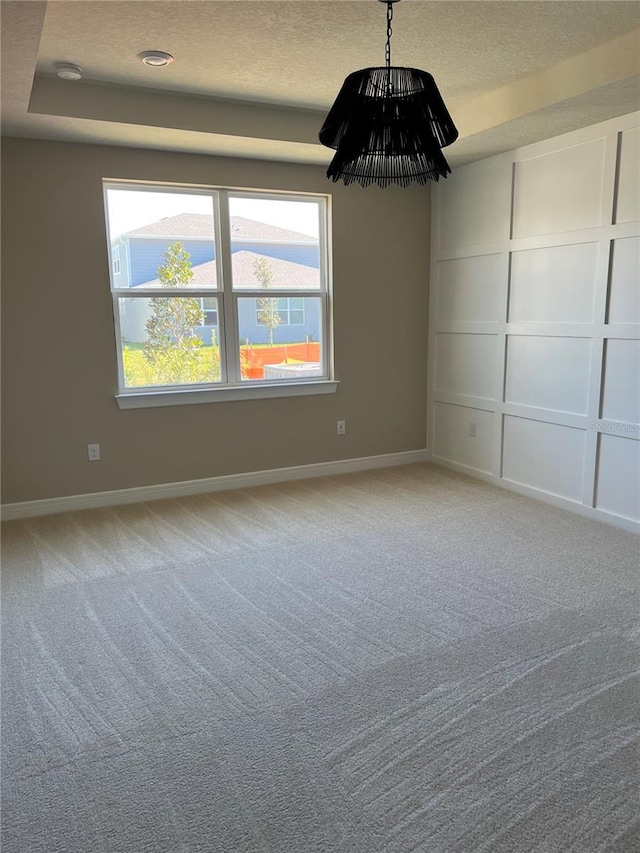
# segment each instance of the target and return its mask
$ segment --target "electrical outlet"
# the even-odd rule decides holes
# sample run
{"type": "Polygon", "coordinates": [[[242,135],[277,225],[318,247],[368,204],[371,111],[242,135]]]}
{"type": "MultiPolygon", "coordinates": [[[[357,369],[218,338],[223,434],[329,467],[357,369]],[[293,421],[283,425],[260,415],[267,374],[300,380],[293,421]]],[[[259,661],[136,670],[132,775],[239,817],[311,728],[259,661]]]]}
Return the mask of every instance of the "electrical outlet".
{"type": "Polygon", "coordinates": [[[97,444],[88,444],[88,457],[89,461],[99,461],[101,458],[100,445],[96,443],[97,444]]]}
{"type": "Polygon", "coordinates": [[[475,438],[477,433],[477,424],[475,423],[470,423],[469,426],[469,436],[475,438]]]}
{"type": "Polygon", "coordinates": [[[337,434],[340,435],[344,435],[346,432],[346,421],[344,420],[338,420],[337,423],[337,434]]]}

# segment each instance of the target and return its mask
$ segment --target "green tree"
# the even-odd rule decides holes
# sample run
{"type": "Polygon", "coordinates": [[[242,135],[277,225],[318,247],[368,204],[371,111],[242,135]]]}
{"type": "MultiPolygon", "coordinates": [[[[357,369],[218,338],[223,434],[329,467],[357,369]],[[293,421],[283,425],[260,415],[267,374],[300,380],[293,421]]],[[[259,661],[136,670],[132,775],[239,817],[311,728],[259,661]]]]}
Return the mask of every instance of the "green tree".
{"type": "MultiPolygon", "coordinates": [[[[257,299],[258,315],[258,320],[267,327],[268,341],[269,345],[273,347],[275,330],[281,322],[281,317],[278,312],[278,299],[271,297],[262,297],[257,299]]],[[[260,257],[253,260],[253,268],[254,274],[263,288],[269,288],[273,281],[274,277],[274,273],[269,260],[265,257],[260,257]]]]}
{"type": "MultiPolygon", "coordinates": [[[[144,352],[144,356],[151,369],[152,384],[180,384],[216,380],[220,377],[219,352],[214,337],[212,349],[214,356],[213,361],[207,361],[202,350],[202,342],[196,333],[196,327],[204,325],[205,315],[199,299],[192,297],[174,297],[159,296],[150,298],[151,315],[146,324],[147,336],[144,352]]],[[[189,253],[180,242],[172,242],[163,255],[164,263],[156,272],[162,288],[175,289],[188,287],[193,279],[193,272],[189,253]]]]}

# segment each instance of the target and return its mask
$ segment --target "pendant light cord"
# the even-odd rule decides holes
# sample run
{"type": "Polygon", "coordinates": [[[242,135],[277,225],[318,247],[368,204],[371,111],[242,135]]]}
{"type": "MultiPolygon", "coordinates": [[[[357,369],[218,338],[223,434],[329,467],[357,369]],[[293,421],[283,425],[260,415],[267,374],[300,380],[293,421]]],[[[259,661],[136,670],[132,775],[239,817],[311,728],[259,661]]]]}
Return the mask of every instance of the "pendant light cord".
{"type": "Polygon", "coordinates": [[[387,35],[385,51],[386,66],[389,72],[390,71],[391,63],[391,38],[392,34],[393,6],[392,0],[388,0],[387,5],[387,35]]]}
{"type": "Polygon", "coordinates": [[[387,12],[386,16],[387,22],[387,27],[385,53],[386,67],[385,96],[390,98],[393,90],[391,74],[391,37],[392,35],[393,5],[394,0],[387,0],[387,12]]]}

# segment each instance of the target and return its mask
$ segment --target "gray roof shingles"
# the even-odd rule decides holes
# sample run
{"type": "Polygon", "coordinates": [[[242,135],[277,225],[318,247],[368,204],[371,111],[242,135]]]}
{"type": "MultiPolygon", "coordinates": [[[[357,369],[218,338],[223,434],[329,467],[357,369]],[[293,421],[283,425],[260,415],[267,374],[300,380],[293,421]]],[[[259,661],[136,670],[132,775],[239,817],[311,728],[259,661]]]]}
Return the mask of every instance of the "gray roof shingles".
{"type": "MultiPolygon", "coordinates": [[[[271,287],[275,289],[292,289],[305,290],[320,289],[319,270],[311,267],[277,258],[267,257],[274,275],[271,287]]],[[[266,256],[247,251],[241,251],[232,254],[232,264],[234,289],[254,289],[259,288],[260,284],[254,273],[254,264],[255,260],[266,256]]],[[[209,261],[204,263],[196,265],[192,268],[194,274],[190,286],[196,288],[217,287],[217,273],[215,261],[209,261]]],[[[142,288],[156,288],[161,286],[158,278],[138,285],[142,288]]]]}
{"type": "MultiPolygon", "coordinates": [[[[213,221],[212,216],[205,214],[183,213],[178,215],[166,218],[123,234],[122,237],[153,236],[181,239],[192,237],[213,237],[213,221]]],[[[317,242],[313,237],[257,221],[231,215],[231,240],[245,240],[287,242],[304,242],[313,243],[317,242]]]]}

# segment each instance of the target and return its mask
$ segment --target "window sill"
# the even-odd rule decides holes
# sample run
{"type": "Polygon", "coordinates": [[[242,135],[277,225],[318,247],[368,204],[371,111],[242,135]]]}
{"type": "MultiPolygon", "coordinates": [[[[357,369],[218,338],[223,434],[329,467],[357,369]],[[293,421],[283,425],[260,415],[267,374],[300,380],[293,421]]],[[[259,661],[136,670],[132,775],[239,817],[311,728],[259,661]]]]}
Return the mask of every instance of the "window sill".
{"type": "Polygon", "coordinates": [[[137,392],[135,391],[116,394],[116,400],[120,409],[126,409],[183,405],[284,397],[301,396],[335,393],[339,384],[337,380],[320,380],[322,381],[289,383],[252,386],[240,386],[200,389],[158,391],[150,390],[137,392]]]}

